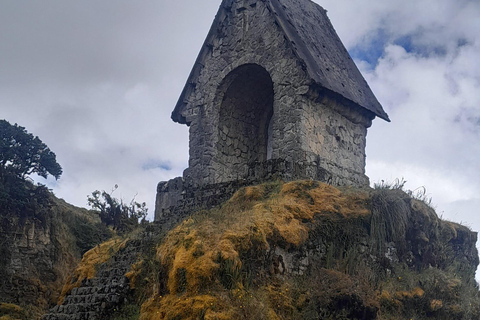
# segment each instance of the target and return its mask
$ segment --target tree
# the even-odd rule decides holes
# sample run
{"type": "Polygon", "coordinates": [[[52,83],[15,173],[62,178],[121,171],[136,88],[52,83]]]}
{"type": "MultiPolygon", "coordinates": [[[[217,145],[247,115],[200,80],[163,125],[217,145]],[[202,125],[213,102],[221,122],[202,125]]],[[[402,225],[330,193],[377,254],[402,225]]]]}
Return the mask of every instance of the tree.
{"type": "Polygon", "coordinates": [[[11,125],[7,120],[0,120],[0,168],[4,173],[11,174],[23,179],[29,175],[35,173],[46,179],[49,174],[53,176],[57,179],[62,175],[62,167],[57,163],[55,154],[38,138],[27,132],[25,128],[17,125],[11,125]]]}
{"type": "MultiPolygon", "coordinates": [[[[139,219],[145,220],[148,212],[145,201],[141,204],[135,201],[135,196],[128,205],[121,200],[115,198],[110,194],[105,191],[101,192],[97,190],[91,193],[93,194],[91,196],[87,196],[88,205],[98,213],[102,222],[109,226],[111,226],[118,231],[125,232],[132,230],[138,223],[139,219]]],[[[111,193],[113,193],[118,187],[116,184],[111,193]]]]}

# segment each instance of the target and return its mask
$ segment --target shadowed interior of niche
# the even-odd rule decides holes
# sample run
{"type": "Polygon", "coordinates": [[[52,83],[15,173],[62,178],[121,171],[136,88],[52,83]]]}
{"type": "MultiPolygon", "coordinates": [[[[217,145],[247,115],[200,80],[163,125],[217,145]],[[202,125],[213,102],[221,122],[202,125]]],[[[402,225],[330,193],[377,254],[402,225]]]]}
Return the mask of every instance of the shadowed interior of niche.
{"type": "Polygon", "coordinates": [[[255,162],[261,162],[271,158],[272,151],[271,132],[274,96],[273,83],[269,74],[264,68],[254,64],[249,64],[238,67],[227,75],[220,87],[218,94],[222,96],[220,107],[218,134],[218,145],[216,149],[219,153],[217,158],[223,169],[222,178],[226,181],[247,176],[248,172],[248,164],[255,162]]]}

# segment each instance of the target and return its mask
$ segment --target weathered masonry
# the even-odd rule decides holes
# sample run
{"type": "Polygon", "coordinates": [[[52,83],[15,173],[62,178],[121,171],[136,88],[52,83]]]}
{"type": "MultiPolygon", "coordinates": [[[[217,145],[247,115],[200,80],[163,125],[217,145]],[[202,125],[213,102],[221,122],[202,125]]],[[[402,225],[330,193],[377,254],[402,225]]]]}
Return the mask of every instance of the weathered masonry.
{"type": "Polygon", "coordinates": [[[275,178],[287,180],[302,179],[316,179],[336,185],[365,185],[369,182],[365,174],[365,151],[367,130],[376,116],[389,121],[388,115],[384,111],[355,65],[333,28],[323,8],[309,0],[223,0],[215,19],[172,115],[172,120],[190,127],[189,166],[182,177],[158,185],[155,220],[158,220],[181,207],[186,210],[201,205],[214,205],[216,196],[221,198],[238,186],[275,178]]]}

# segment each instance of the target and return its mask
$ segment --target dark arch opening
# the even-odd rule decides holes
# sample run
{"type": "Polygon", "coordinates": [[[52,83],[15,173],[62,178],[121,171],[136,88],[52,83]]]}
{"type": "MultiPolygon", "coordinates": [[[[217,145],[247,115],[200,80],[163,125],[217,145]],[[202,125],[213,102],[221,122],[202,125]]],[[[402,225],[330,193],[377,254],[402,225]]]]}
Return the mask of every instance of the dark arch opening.
{"type": "Polygon", "coordinates": [[[272,133],[272,122],[274,94],[272,79],[269,74],[263,67],[253,64],[249,64],[238,67],[228,74],[220,88],[220,95],[223,95],[220,106],[219,121],[219,133],[217,149],[218,155],[217,161],[223,165],[223,172],[219,173],[221,181],[226,181],[246,177],[249,165],[255,162],[262,162],[271,157],[272,149],[271,137],[272,133]]]}

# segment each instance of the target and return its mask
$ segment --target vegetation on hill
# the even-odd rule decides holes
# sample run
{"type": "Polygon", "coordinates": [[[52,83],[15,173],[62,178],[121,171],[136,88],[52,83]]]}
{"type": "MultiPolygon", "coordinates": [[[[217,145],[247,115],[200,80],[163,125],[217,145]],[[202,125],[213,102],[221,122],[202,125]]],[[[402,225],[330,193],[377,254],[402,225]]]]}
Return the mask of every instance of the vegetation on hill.
{"type": "Polygon", "coordinates": [[[111,237],[112,233],[100,220],[97,215],[87,210],[75,207],[55,197],[45,185],[35,184],[28,176],[34,174],[45,178],[50,174],[57,179],[62,175],[62,167],[57,163],[55,154],[38,138],[27,132],[25,128],[17,125],[11,125],[7,120],[0,120],[0,286],[0,319],[36,319],[50,307],[57,302],[61,287],[80,261],[82,255],[93,247],[111,237]]]}
{"type": "Polygon", "coordinates": [[[85,209],[78,208],[68,204],[64,201],[56,198],[45,186],[35,185],[30,181],[11,176],[7,179],[0,181],[0,209],[0,277],[1,281],[0,286],[0,319],[36,319],[50,307],[57,302],[63,284],[76,267],[84,253],[112,236],[112,232],[101,222],[97,215],[85,209]]]}
{"type": "Polygon", "coordinates": [[[120,234],[128,233],[138,227],[139,219],[143,223],[145,223],[148,212],[145,202],[139,203],[135,201],[135,197],[127,204],[121,199],[114,198],[112,194],[119,187],[116,184],[115,187],[110,194],[105,191],[101,192],[97,190],[91,193],[93,194],[87,197],[88,203],[99,216],[101,220],[106,226],[110,226],[120,234]]]}
{"type": "MultiPolygon", "coordinates": [[[[111,319],[360,319],[480,319],[480,294],[473,275],[479,260],[475,244],[477,234],[458,224],[440,220],[429,205],[402,190],[402,185],[390,186],[382,185],[374,189],[339,189],[317,182],[305,181],[286,183],[269,183],[241,189],[228,202],[217,208],[196,213],[166,234],[151,235],[151,231],[124,239],[144,238],[143,247],[137,249],[138,259],[127,274],[133,294],[130,301],[111,315],[111,319]]],[[[97,251],[90,251],[77,270],[91,270],[106,248],[99,247],[97,251]]],[[[113,255],[120,242],[110,242],[105,244],[113,255]]]]}
{"type": "Polygon", "coordinates": [[[23,179],[27,176],[34,173],[42,177],[46,178],[49,174],[53,176],[57,179],[62,175],[62,167],[57,163],[55,154],[40,139],[27,132],[25,128],[16,124],[12,125],[7,120],[0,120],[0,176],[7,174],[16,176],[23,179]]]}
{"type": "MultiPolygon", "coordinates": [[[[29,217],[35,216],[37,211],[49,206],[50,197],[48,189],[42,185],[34,185],[28,178],[29,175],[36,174],[44,178],[51,175],[58,179],[62,173],[62,167],[57,163],[55,154],[38,138],[27,132],[25,128],[17,125],[11,125],[7,120],[0,120],[0,210],[4,218],[8,215],[19,217],[23,221],[29,217]]],[[[42,217],[38,215],[37,219],[42,217]]]]}

